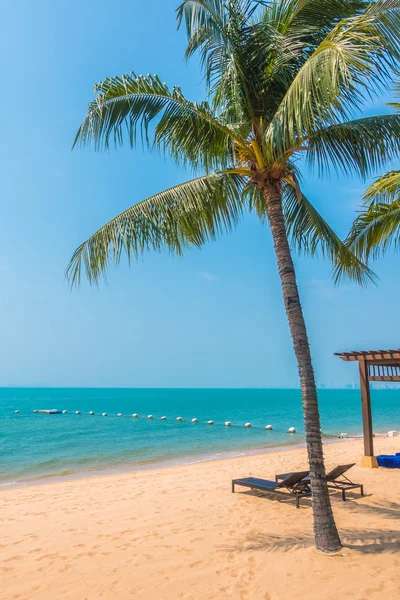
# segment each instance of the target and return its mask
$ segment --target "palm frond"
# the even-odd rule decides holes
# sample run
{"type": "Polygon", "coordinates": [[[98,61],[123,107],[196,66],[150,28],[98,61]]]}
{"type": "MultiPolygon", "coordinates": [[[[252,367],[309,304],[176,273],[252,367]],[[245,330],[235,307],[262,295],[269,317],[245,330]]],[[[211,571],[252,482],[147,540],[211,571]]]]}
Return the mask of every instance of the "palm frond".
{"type": "MultiPolygon", "coordinates": [[[[393,170],[376,179],[363,194],[364,207],[352,225],[346,244],[359,256],[368,260],[370,256],[377,257],[393,246],[398,249],[400,241],[400,170],[393,170]]],[[[394,88],[396,95],[400,96],[400,82],[396,82],[394,88]]],[[[388,104],[399,111],[400,103],[393,102],[388,104]]],[[[400,145],[398,131],[392,133],[396,138],[397,145],[400,145]]]]}
{"type": "Polygon", "coordinates": [[[369,187],[364,194],[363,197],[365,204],[370,205],[381,203],[391,203],[400,199],[400,170],[393,170],[380,177],[372,184],[369,187]]]}
{"type": "Polygon", "coordinates": [[[362,178],[366,178],[389,161],[396,158],[400,151],[400,114],[389,114],[369,117],[338,124],[325,128],[320,128],[305,141],[308,149],[306,156],[310,166],[317,166],[319,174],[326,173],[333,167],[336,171],[350,175],[356,173],[362,178]]]}
{"type": "Polygon", "coordinates": [[[186,53],[186,58],[190,58],[195,52],[199,52],[200,60],[205,76],[207,84],[213,97],[213,106],[225,111],[226,122],[233,121],[250,122],[252,115],[251,89],[254,79],[249,76],[249,56],[260,56],[253,44],[249,44],[248,40],[252,29],[249,25],[256,6],[252,0],[232,0],[228,3],[221,0],[185,0],[178,9],[178,26],[185,22],[188,41],[186,53]]]}
{"type": "Polygon", "coordinates": [[[361,0],[275,0],[270,3],[266,9],[264,19],[272,20],[273,19],[279,24],[280,32],[286,34],[295,34],[300,35],[304,38],[309,38],[312,44],[318,43],[325,37],[328,30],[332,29],[340,20],[354,16],[365,10],[365,3],[361,0]]]}
{"type": "Polygon", "coordinates": [[[376,258],[382,255],[393,246],[397,251],[400,246],[400,197],[398,193],[398,198],[389,204],[385,203],[379,203],[371,205],[370,208],[360,214],[355,221],[348,237],[347,244],[350,249],[359,256],[368,260],[370,256],[376,258]]]}
{"type": "Polygon", "coordinates": [[[400,39],[400,1],[374,3],[375,10],[355,17],[342,20],[331,30],[310,57],[298,71],[287,91],[266,133],[266,146],[276,153],[287,152],[292,144],[296,144],[299,138],[308,137],[319,128],[334,124],[344,119],[349,120],[352,112],[362,104],[366,97],[387,87],[391,74],[399,57],[400,39]]]}
{"type": "Polygon", "coordinates": [[[199,104],[189,102],[177,86],[171,90],[156,75],[138,76],[131,74],[104,80],[95,87],[96,99],[89,104],[87,115],[79,129],[74,144],[89,145],[93,143],[96,149],[107,148],[111,142],[122,144],[125,133],[131,146],[136,145],[138,129],[143,140],[150,144],[149,131],[149,124],[155,119],[153,143],[171,153],[174,158],[189,163],[196,168],[201,166],[209,170],[216,168],[223,168],[233,160],[235,155],[234,144],[245,147],[243,140],[227,125],[220,121],[206,102],[199,104]]]}
{"type": "Polygon", "coordinates": [[[366,191],[363,196],[365,207],[354,221],[346,243],[359,256],[367,259],[371,256],[377,257],[384,253],[392,246],[398,249],[400,238],[400,170],[389,172],[376,180],[366,191]]]}
{"type": "Polygon", "coordinates": [[[263,114],[271,118],[277,110],[294,78],[304,64],[316,50],[334,26],[343,19],[355,16],[365,10],[365,3],[359,0],[274,0],[267,4],[262,21],[264,28],[262,32],[268,42],[265,46],[264,51],[266,75],[262,87],[265,91],[267,101],[263,105],[269,109],[263,114]],[[271,30],[275,35],[271,41],[271,30]]]}
{"type": "MultiPolygon", "coordinates": [[[[227,53],[231,50],[232,33],[235,37],[235,27],[229,26],[230,10],[222,0],[184,0],[177,10],[178,29],[185,21],[188,44],[185,55],[188,60],[195,52],[199,51],[202,65],[205,71],[206,79],[209,84],[220,71],[227,53]]],[[[233,5],[238,4],[234,1],[233,5]]]]}
{"type": "Polygon", "coordinates": [[[210,34],[218,37],[223,34],[226,23],[226,16],[224,4],[221,0],[184,0],[177,9],[177,17],[178,29],[184,21],[189,40],[199,29],[207,28],[210,34]]]}
{"type": "Polygon", "coordinates": [[[227,16],[224,3],[218,0],[185,0],[177,9],[177,14],[178,28],[185,22],[188,44],[185,54],[186,59],[189,59],[196,51],[200,51],[200,58],[202,66],[205,71],[207,83],[210,84],[214,77],[220,70],[225,54],[224,49],[230,46],[229,34],[226,28],[227,16]]]}
{"type": "Polygon", "coordinates": [[[111,258],[117,266],[123,254],[127,256],[128,262],[151,250],[156,251],[168,250],[180,256],[185,249],[192,246],[199,247],[209,240],[215,239],[224,231],[231,231],[236,225],[243,211],[242,190],[245,184],[244,178],[237,174],[223,175],[212,174],[198,178],[176,186],[150,197],[126,210],[103,226],[78,248],[73,255],[67,268],[67,277],[72,285],[79,284],[83,267],[90,282],[96,283],[101,275],[105,273],[111,258]]]}
{"type": "Polygon", "coordinates": [[[304,29],[308,29],[308,35],[321,31],[326,31],[332,28],[341,20],[362,14],[365,10],[366,6],[365,1],[361,0],[295,0],[295,4],[290,22],[291,27],[297,30],[304,29]]]}
{"type": "MultiPolygon", "coordinates": [[[[400,98],[400,81],[396,81],[394,85],[394,91],[397,98],[400,98]]],[[[394,102],[389,102],[388,105],[394,108],[399,111],[400,111],[400,101],[396,101],[394,102]]]]}
{"type": "Polygon", "coordinates": [[[287,183],[284,188],[284,212],[287,231],[292,245],[298,253],[314,255],[318,252],[330,259],[333,265],[333,276],[336,283],[347,278],[362,286],[366,286],[375,281],[376,277],[369,267],[356,256],[349,247],[345,245],[312,204],[302,193],[302,202],[298,201],[295,187],[287,183]]]}
{"type": "MultiPolygon", "coordinates": [[[[195,51],[200,50],[204,67],[214,49],[224,45],[229,46],[237,34],[238,30],[242,29],[248,25],[257,7],[253,0],[230,0],[228,4],[222,0],[184,0],[177,10],[177,17],[178,29],[184,21],[188,40],[188,46],[186,50],[186,58],[191,57],[195,51]]],[[[210,75],[208,71],[207,75],[208,79],[210,75]]]]}

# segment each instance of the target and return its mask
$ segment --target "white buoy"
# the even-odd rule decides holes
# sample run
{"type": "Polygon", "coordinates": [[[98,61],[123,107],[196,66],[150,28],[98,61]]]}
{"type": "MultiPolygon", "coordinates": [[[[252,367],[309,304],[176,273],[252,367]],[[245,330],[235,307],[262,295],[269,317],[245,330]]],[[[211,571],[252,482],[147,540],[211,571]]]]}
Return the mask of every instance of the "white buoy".
{"type": "Polygon", "coordinates": [[[133,413],[132,416],[134,418],[138,418],[138,414],[137,413],[133,413]]]}
{"type": "Polygon", "coordinates": [[[178,422],[182,422],[183,420],[183,418],[181,417],[177,417],[176,420],[178,422]]]}
{"type": "Polygon", "coordinates": [[[228,421],[224,423],[224,426],[227,427],[231,427],[232,423],[229,421],[228,421]]]}
{"type": "Polygon", "coordinates": [[[249,422],[247,423],[245,423],[244,427],[247,428],[251,428],[252,426],[253,425],[249,422]]]}
{"type": "Polygon", "coordinates": [[[20,413],[20,410],[15,410],[15,414],[16,414],[20,413]]]}
{"type": "Polygon", "coordinates": [[[94,416],[93,415],[95,414],[94,411],[90,411],[89,414],[90,415],[94,416]]]}
{"type": "Polygon", "coordinates": [[[288,433],[294,434],[295,432],[296,434],[296,429],[295,427],[291,427],[288,429],[288,433]]]}
{"type": "Polygon", "coordinates": [[[265,428],[265,430],[271,430],[273,429],[272,425],[268,424],[270,425],[266,425],[265,428]]]}
{"type": "Polygon", "coordinates": [[[194,418],[190,421],[193,423],[198,423],[198,419],[196,418],[194,418]]]}
{"type": "Polygon", "coordinates": [[[63,410],[62,413],[63,414],[67,414],[68,411],[67,410],[63,410]]]}
{"type": "Polygon", "coordinates": [[[166,420],[166,416],[163,416],[159,419],[162,420],[166,420]]]}
{"type": "Polygon", "coordinates": [[[81,411],[77,411],[79,410],[75,411],[75,414],[79,415],[80,413],[81,415],[81,411]]]}
{"type": "Polygon", "coordinates": [[[102,414],[103,417],[108,416],[108,413],[104,412],[102,414]]]}
{"type": "Polygon", "coordinates": [[[122,417],[122,413],[118,413],[117,416],[118,417],[122,417]]]}
{"type": "Polygon", "coordinates": [[[148,418],[149,419],[153,419],[154,418],[153,415],[148,415],[147,419],[148,418]]]}
{"type": "Polygon", "coordinates": [[[214,425],[214,421],[210,420],[206,423],[209,425],[214,425]]]}

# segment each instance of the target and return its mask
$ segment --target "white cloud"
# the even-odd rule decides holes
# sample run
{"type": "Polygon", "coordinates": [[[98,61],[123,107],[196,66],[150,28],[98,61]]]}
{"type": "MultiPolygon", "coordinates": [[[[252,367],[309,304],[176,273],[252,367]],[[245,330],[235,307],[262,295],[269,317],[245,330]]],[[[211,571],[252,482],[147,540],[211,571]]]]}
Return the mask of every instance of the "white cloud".
{"type": "Polygon", "coordinates": [[[211,273],[207,272],[199,272],[198,275],[201,278],[210,282],[214,282],[218,281],[218,277],[211,273]]]}

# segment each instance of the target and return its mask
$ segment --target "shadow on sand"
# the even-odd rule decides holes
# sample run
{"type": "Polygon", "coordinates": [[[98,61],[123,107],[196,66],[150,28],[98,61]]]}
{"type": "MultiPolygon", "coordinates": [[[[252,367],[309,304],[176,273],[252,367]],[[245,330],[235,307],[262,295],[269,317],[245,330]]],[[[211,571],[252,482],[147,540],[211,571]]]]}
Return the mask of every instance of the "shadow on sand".
{"type": "MultiPolygon", "coordinates": [[[[400,553],[400,530],[387,530],[361,529],[356,531],[352,530],[340,530],[341,539],[344,546],[344,552],[347,548],[362,553],[367,553],[376,554],[385,552],[394,553],[400,553]]],[[[247,536],[244,543],[234,548],[229,548],[244,551],[263,551],[274,552],[281,551],[286,552],[298,549],[304,549],[312,547],[314,543],[313,537],[311,533],[299,533],[282,536],[274,534],[265,534],[261,533],[247,536]]]]}
{"type": "MultiPolygon", "coordinates": [[[[400,553],[400,530],[390,529],[372,529],[365,528],[356,530],[340,529],[340,534],[344,549],[348,548],[360,553],[375,554],[386,552],[391,553],[400,553]]],[[[271,533],[262,533],[249,535],[241,542],[234,546],[224,546],[224,549],[243,551],[267,551],[272,552],[281,551],[285,552],[313,547],[314,542],[312,533],[295,532],[284,535],[278,535],[271,533]]],[[[400,519],[400,504],[390,501],[377,501],[373,503],[368,502],[372,495],[362,497],[352,494],[343,504],[343,508],[372,518],[375,516],[384,517],[390,520],[400,519]]],[[[293,497],[276,496],[257,493],[258,497],[270,502],[293,503],[293,497]]],[[[300,508],[307,509],[311,506],[311,500],[302,498],[300,508]]],[[[336,495],[336,500],[342,504],[341,495],[336,495]]],[[[247,495],[254,494],[254,492],[243,492],[247,495]]],[[[332,499],[336,505],[333,494],[332,499]]]]}
{"type": "MultiPolygon", "coordinates": [[[[400,504],[392,501],[376,501],[372,503],[367,502],[369,498],[373,498],[373,494],[366,494],[362,497],[357,492],[347,492],[344,506],[346,510],[358,512],[361,515],[367,515],[371,516],[378,515],[390,519],[400,519],[400,504]]],[[[288,494],[285,498],[284,492],[280,495],[248,490],[239,493],[244,495],[255,496],[263,500],[270,502],[277,502],[287,504],[294,504],[294,497],[288,494]]],[[[337,501],[341,507],[342,502],[340,493],[332,489],[330,495],[334,506],[337,501]]],[[[310,498],[301,498],[300,504],[300,508],[311,508],[312,502],[310,498]]]]}

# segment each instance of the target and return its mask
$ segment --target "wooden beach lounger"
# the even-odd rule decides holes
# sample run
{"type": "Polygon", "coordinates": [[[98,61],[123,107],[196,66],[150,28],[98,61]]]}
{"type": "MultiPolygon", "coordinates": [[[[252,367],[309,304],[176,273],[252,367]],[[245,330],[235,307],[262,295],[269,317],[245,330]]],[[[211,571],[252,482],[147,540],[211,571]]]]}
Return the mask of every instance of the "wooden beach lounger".
{"type": "Polygon", "coordinates": [[[359,488],[360,490],[361,496],[364,496],[364,489],[362,484],[358,484],[353,482],[347,478],[344,474],[346,472],[356,464],[354,463],[344,465],[340,465],[336,467],[327,474],[328,487],[341,490],[343,502],[346,500],[346,491],[359,488]]]}
{"type": "MultiPolygon", "coordinates": [[[[332,489],[336,489],[341,490],[343,502],[346,500],[346,491],[359,488],[362,496],[364,496],[363,484],[358,484],[353,482],[347,478],[344,474],[351,468],[356,464],[354,463],[344,465],[339,465],[333,469],[326,475],[328,487],[332,489]]],[[[290,472],[289,473],[276,475],[275,479],[278,483],[278,481],[284,481],[288,476],[289,478],[290,472]]],[[[306,482],[309,484],[310,482],[309,478],[306,478],[306,482]]]]}
{"type": "Polygon", "coordinates": [[[289,494],[295,496],[296,500],[296,508],[299,508],[300,500],[301,497],[310,496],[311,492],[309,485],[305,479],[308,475],[308,471],[302,472],[289,474],[286,478],[279,482],[277,482],[251,477],[232,480],[232,493],[235,493],[235,485],[247,487],[262,491],[274,493],[289,494]]]}

